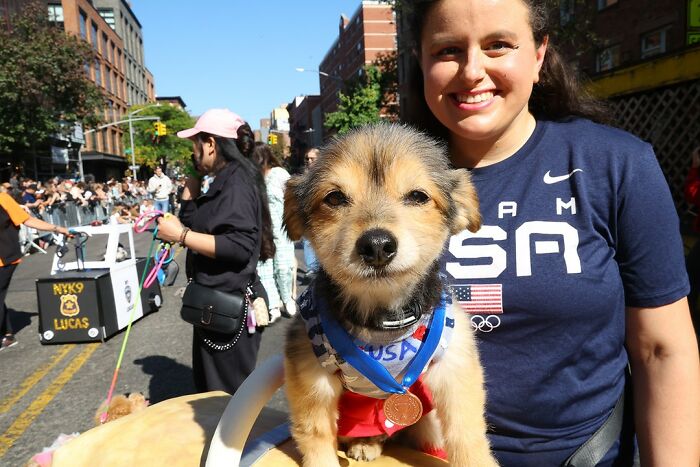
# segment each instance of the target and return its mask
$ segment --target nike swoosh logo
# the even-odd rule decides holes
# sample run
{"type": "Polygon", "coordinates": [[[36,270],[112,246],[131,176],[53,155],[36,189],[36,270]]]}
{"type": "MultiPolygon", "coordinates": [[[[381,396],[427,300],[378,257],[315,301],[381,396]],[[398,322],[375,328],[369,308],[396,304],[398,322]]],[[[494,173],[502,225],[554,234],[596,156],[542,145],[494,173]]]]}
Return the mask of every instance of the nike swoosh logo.
{"type": "Polygon", "coordinates": [[[577,168],[568,174],[563,175],[559,176],[551,176],[549,171],[544,175],[543,179],[544,183],[549,184],[553,184],[569,179],[574,173],[578,172],[582,172],[582,169],[577,168]]]}

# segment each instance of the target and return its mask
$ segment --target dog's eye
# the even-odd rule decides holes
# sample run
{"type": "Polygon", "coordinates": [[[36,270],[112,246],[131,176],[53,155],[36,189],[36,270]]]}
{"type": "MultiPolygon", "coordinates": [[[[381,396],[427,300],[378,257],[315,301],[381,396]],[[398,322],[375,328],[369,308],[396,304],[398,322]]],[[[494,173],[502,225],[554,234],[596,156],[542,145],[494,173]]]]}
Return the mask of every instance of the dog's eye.
{"type": "Polygon", "coordinates": [[[332,207],[336,207],[348,204],[348,200],[346,196],[342,192],[338,190],[334,190],[327,194],[324,199],[324,202],[328,205],[332,207]]]}
{"type": "Polygon", "coordinates": [[[425,192],[418,190],[413,190],[404,196],[404,201],[408,204],[422,205],[428,202],[430,198],[425,192]]]}

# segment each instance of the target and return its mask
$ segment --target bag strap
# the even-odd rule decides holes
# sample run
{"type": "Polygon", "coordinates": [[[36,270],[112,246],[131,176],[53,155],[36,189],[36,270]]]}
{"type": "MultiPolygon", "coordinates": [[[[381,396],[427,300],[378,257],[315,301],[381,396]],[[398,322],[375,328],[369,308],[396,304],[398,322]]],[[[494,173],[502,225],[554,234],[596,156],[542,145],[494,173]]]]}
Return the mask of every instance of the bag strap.
{"type": "Polygon", "coordinates": [[[582,445],[564,462],[563,467],[593,467],[597,465],[614,444],[620,437],[623,421],[625,391],[624,389],[611,414],[599,429],[582,445]]]}

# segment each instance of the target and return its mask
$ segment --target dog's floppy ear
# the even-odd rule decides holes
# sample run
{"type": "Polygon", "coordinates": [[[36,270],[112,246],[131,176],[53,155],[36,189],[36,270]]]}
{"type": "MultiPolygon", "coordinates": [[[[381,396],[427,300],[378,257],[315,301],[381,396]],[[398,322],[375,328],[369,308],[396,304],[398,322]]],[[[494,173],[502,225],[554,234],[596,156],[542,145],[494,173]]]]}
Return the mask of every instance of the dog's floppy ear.
{"type": "Polygon", "coordinates": [[[293,241],[300,240],[304,233],[305,229],[305,225],[303,215],[297,194],[297,190],[302,180],[302,176],[293,176],[287,181],[284,196],[284,201],[283,222],[289,238],[293,241]]]}
{"type": "Polygon", "coordinates": [[[480,229],[482,220],[479,210],[479,203],[476,191],[470,180],[470,175],[466,169],[454,170],[454,189],[452,192],[452,196],[456,211],[451,227],[451,234],[456,234],[466,229],[474,233],[480,229]]]}

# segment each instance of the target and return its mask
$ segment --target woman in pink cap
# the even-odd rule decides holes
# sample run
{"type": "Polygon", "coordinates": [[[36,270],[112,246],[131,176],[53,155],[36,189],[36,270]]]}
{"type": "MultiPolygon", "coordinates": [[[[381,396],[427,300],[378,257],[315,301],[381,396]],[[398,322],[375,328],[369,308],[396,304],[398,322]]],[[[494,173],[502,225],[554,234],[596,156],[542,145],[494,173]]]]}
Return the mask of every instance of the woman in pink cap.
{"type": "MultiPolygon", "coordinates": [[[[252,129],[241,117],[226,109],[210,109],[200,117],[193,128],[177,132],[178,137],[191,139],[193,146],[193,161],[198,174],[186,179],[179,219],[171,216],[159,218],[158,238],[188,247],[187,267],[188,277],[198,285],[230,294],[245,294],[250,287],[255,295],[267,299],[256,275],[257,259],[268,259],[274,255],[274,246],[264,181],[258,169],[249,158],[254,145],[252,129]],[[201,193],[201,176],[206,174],[213,178],[206,193],[201,193]]],[[[260,332],[248,332],[248,327],[243,322],[243,331],[232,335],[203,330],[195,326],[193,342],[193,372],[196,389],[200,392],[220,390],[233,394],[254,369],[261,338],[260,332]]]]}

